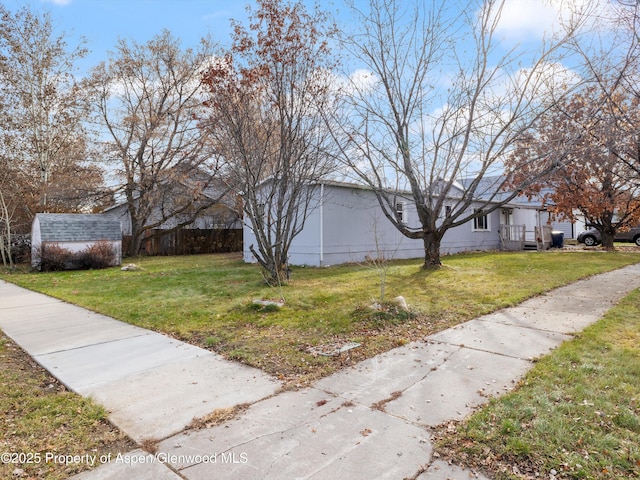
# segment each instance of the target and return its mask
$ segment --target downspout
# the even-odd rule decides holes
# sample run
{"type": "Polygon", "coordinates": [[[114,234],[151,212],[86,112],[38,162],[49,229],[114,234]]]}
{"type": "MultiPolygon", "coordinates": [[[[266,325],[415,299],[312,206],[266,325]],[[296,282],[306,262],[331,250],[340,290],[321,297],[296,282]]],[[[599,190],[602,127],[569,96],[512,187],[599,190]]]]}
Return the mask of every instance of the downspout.
{"type": "Polygon", "coordinates": [[[319,236],[320,236],[319,241],[319,256],[320,254],[319,262],[319,266],[324,266],[324,243],[323,239],[324,235],[324,222],[323,218],[324,196],[324,183],[320,183],[320,208],[319,217],[320,221],[319,236]]]}

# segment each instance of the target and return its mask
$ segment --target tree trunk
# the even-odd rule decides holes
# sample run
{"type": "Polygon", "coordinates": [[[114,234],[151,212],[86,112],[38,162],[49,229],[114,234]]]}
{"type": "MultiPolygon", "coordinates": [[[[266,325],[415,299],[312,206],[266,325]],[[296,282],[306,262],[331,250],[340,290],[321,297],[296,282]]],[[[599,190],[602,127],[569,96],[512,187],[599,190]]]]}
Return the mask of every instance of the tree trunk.
{"type": "Polygon", "coordinates": [[[3,265],[13,268],[13,262],[11,248],[11,218],[1,190],[0,193],[0,227],[4,222],[4,231],[0,231],[0,251],[3,263],[3,265]]]}
{"type": "Polygon", "coordinates": [[[279,261],[280,255],[274,253],[272,249],[269,253],[271,254],[269,258],[263,258],[255,249],[252,244],[249,248],[252,253],[258,262],[265,271],[266,272],[265,281],[271,286],[278,286],[287,283],[290,277],[290,271],[287,263],[279,261]]]}
{"type": "Polygon", "coordinates": [[[143,241],[143,235],[139,233],[132,232],[131,242],[130,242],[128,250],[128,256],[132,257],[139,256],[143,241]]]}
{"type": "Polygon", "coordinates": [[[139,255],[142,245],[144,237],[144,231],[139,228],[139,222],[136,217],[130,214],[131,222],[131,240],[128,247],[128,256],[133,257],[139,255]]]}
{"type": "Polygon", "coordinates": [[[614,237],[615,233],[614,232],[610,230],[605,228],[601,233],[602,247],[606,250],[613,250],[615,249],[614,244],[614,237]]]}
{"type": "Polygon", "coordinates": [[[425,233],[423,237],[425,255],[424,260],[423,269],[436,269],[440,268],[442,264],[440,257],[440,246],[441,240],[438,236],[433,233],[425,233]]]}

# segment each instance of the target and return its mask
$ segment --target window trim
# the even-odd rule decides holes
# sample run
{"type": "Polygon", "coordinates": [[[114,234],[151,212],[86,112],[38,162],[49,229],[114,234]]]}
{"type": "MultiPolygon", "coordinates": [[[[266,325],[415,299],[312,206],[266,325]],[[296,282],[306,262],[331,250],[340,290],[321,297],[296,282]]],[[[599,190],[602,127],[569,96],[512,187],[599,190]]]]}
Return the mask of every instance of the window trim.
{"type": "Polygon", "coordinates": [[[405,224],[406,225],[407,216],[405,206],[406,208],[405,202],[395,202],[395,211],[396,217],[399,221],[401,224],[405,224]]]}
{"type": "Polygon", "coordinates": [[[445,205],[445,218],[449,218],[453,215],[452,214],[453,209],[451,205],[445,205]]]}
{"type": "MultiPolygon", "coordinates": [[[[477,216],[473,218],[473,226],[472,228],[474,232],[486,232],[490,231],[490,218],[488,214],[484,213],[484,214],[477,216]]],[[[479,212],[483,212],[483,209],[474,209],[474,214],[479,212]]]]}

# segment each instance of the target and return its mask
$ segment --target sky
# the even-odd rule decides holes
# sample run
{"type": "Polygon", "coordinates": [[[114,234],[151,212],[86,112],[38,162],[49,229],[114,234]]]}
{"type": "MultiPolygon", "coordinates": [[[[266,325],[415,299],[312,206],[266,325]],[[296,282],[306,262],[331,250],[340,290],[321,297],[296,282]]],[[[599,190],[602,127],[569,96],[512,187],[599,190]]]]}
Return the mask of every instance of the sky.
{"type": "Polygon", "coordinates": [[[108,52],[114,50],[119,38],[145,43],[164,29],[169,29],[179,39],[185,47],[196,46],[200,39],[209,34],[222,43],[227,43],[231,33],[230,22],[231,18],[243,21],[246,17],[245,2],[240,0],[0,0],[8,9],[16,9],[26,4],[36,11],[48,11],[58,32],[64,32],[69,36],[68,44],[77,46],[81,38],[85,39],[90,53],[80,66],[80,70],[86,70],[102,61],[107,59],[108,52]]]}
{"type": "MultiPolygon", "coordinates": [[[[107,58],[107,52],[113,50],[119,38],[145,43],[164,29],[168,29],[187,47],[196,45],[201,38],[209,34],[224,46],[230,43],[230,19],[246,22],[246,4],[254,0],[0,0],[8,9],[16,9],[26,4],[36,11],[48,10],[57,29],[69,35],[69,44],[76,47],[81,38],[85,38],[90,54],[79,66],[81,73],[87,73],[89,69],[107,58]]],[[[557,20],[557,13],[563,0],[508,0],[502,15],[500,33],[507,39],[514,42],[541,37],[557,20]]],[[[336,15],[337,21],[344,20],[340,15],[348,11],[345,0],[319,0],[322,8],[336,15]]],[[[460,9],[467,8],[470,2],[459,0],[447,0],[448,5],[458,4],[460,9]]],[[[595,2],[607,0],[570,0],[575,3],[595,2]]]]}
{"type": "MultiPolygon", "coordinates": [[[[115,50],[119,38],[144,44],[165,29],[181,40],[183,47],[196,47],[201,38],[209,35],[223,46],[229,46],[231,42],[231,18],[245,24],[247,20],[246,3],[255,6],[255,0],[0,0],[0,4],[12,11],[27,5],[34,11],[49,11],[57,33],[65,32],[68,36],[69,47],[77,47],[81,38],[85,39],[89,55],[77,64],[79,77],[87,76],[92,68],[108,58],[108,52],[115,50]]],[[[613,0],[506,0],[497,33],[504,41],[503,48],[508,51],[511,45],[531,43],[536,43],[557,26],[559,13],[566,10],[566,4],[583,5],[604,5],[613,0]]],[[[354,22],[349,22],[346,13],[348,0],[302,0],[309,5],[319,2],[322,9],[334,16],[339,26],[358,27],[354,22]]],[[[476,2],[461,0],[443,0],[452,12],[466,12],[473,17],[474,13],[468,5],[476,2]]],[[[354,81],[360,73],[371,83],[372,78],[368,71],[361,69],[355,64],[350,64],[347,72],[341,72],[354,81]]],[[[553,78],[562,80],[571,79],[570,69],[565,71],[565,66],[553,64],[553,78]]],[[[369,0],[352,0],[361,5],[367,4],[369,0]]],[[[435,114],[445,106],[435,104],[435,114]]],[[[444,85],[447,81],[446,75],[439,79],[444,85]]],[[[428,4],[429,0],[420,0],[428,4]]]]}

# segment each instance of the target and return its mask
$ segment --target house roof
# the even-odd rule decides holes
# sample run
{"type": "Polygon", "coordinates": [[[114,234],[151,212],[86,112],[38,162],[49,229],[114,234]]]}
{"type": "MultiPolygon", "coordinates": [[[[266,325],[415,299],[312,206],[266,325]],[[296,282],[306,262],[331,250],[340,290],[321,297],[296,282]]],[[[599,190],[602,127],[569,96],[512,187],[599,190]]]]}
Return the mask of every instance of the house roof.
{"type": "MultiPolygon", "coordinates": [[[[513,207],[534,209],[538,209],[542,208],[542,202],[539,196],[530,198],[525,195],[519,195],[508,201],[505,201],[511,196],[513,192],[500,189],[504,185],[505,176],[485,176],[479,181],[474,193],[474,199],[478,202],[485,202],[488,204],[503,204],[507,207],[513,207]]],[[[372,190],[372,187],[363,183],[330,179],[320,179],[315,182],[315,185],[323,185],[356,190],[372,190]]],[[[460,198],[473,181],[473,178],[462,178],[453,182],[453,187],[449,194],[449,198],[460,198]]],[[[395,194],[401,197],[411,198],[412,194],[409,190],[401,190],[386,189],[387,192],[395,194]]],[[[438,182],[445,182],[441,178],[438,182]]]]}
{"type": "Polygon", "coordinates": [[[119,220],[109,215],[93,214],[56,214],[38,213],[33,221],[39,223],[41,240],[43,242],[80,242],[103,241],[120,241],[122,238],[121,224],[119,220]]]}
{"type": "MultiPolygon", "coordinates": [[[[513,194],[513,191],[507,190],[503,190],[502,187],[505,181],[505,176],[487,176],[481,179],[476,189],[476,197],[485,201],[490,201],[494,203],[503,202],[513,194]]],[[[521,194],[509,200],[505,206],[539,208],[543,207],[542,196],[550,189],[544,189],[540,194],[529,197],[527,195],[521,194]]],[[[473,180],[472,178],[465,178],[460,181],[465,188],[469,186],[473,180]]]]}
{"type": "MultiPolygon", "coordinates": [[[[486,177],[481,180],[476,189],[475,196],[478,201],[482,201],[490,203],[497,203],[502,201],[510,195],[510,192],[505,192],[499,191],[503,177],[486,177]]],[[[449,193],[449,198],[458,198],[463,195],[465,190],[471,183],[473,179],[462,179],[452,183],[452,189],[449,193]]],[[[371,187],[363,184],[328,180],[317,182],[322,184],[345,188],[371,190],[371,187]]],[[[396,190],[388,189],[387,191],[403,196],[411,197],[411,190],[396,190]]],[[[438,182],[446,182],[443,180],[438,180],[438,182]]],[[[514,199],[511,203],[515,202],[514,199]]]]}
{"type": "MultiPolygon", "coordinates": [[[[501,175],[502,176],[484,176],[479,180],[475,189],[474,196],[480,200],[486,201],[501,202],[507,198],[513,193],[510,191],[501,190],[506,178],[501,175]]],[[[463,189],[467,189],[477,179],[473,178],[464,178],[459,181],[463,189]]]]}
{"type": "MultiPolygon", "coordinates": [[[[212,178],[200,170],[196,172],[192,172],[192,177],[186,178],[172,179],[175,188],[180,188],[187,191],[191,194],[195,191],[199,191],[202,187],[201,195],[205,198],[217,202],[216,204],[225,206],[233,210],[236,201],[235,196],[226,182],[219,178],[212,178]]],[[[127,200],[121,200],[113,205],[104,209],[101,213],[109,214],[116,210],[118,210],[127,205],[127,200]]],[[[134,190],[134,201],[138,201],[139,193],[134,190]]]]}

